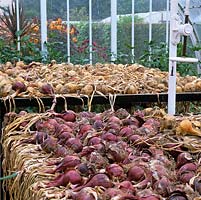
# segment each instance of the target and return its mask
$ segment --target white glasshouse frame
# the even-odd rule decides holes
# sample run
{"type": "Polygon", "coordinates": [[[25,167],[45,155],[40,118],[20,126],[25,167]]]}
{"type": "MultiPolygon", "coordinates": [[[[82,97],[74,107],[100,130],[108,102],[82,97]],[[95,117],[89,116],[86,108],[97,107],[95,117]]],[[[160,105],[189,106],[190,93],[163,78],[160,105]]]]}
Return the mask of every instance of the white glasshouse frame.
{"type": "MultiPolygon", "coordinates": [[[[166,44],[169,40],[169,50],[170,48],[169,55],[170,60],[169,63],[169,78],[168,101],[168,114],[175,114],[176,92],[176,62],[194,62],[198,59],[188,58],[177,58],[177,43],[173,43],[176,37],[174,36],[175,32],[175,16],[178,14],[179,10],[178,0],[171,0],[171,13],[170,15],[169,8],[170,0],[167,0],[167,16],[166,14],[167,20],[171,15],[170,23],[170,31],[169,28],[169,22],[170,21],[166,20],[166,44]],[[170,40],[169,37],[169,31],[170,33],[170,40]]],[[[117,0],[111,0],[111,58],[111,62],[115,61],[117,57],[117,0]]],[[[40,0],[41,27],[41,48],[44,58],[46,57],[48,52],[46,47],[47,37],[47,0],[40,0]]],[[[89,0],[89,63],[92,64],[93,58],[93,52],[92,43],[93,45],[92,36],[92,27],[93,23],[92,18],[92,0],[89,0]]],[[[69,0],[67,0],[67,50],[68,64],[70,61],[70,33],[69,4],[69,0]]],[[[132,36],[131,35],[132,54],[134,59],[134,44],[135,45],[134,39],[135,33],[134,26],[135,4],[135,0],[132,0],[132,28],[131,32],[132,36]]],[[[153,40],[152,39],[152,0],[149,0],[149,41],[153,40]]],[[[19,10],[19,0],[16,0],[17,31],[20,31],[19,10]]],[[[20,51],[20,36],[18,35],[17,49],[20,51]]],[[[189,7],[190,0],[186,0],[186,8],[189,7]]],[[[131,60],[134,62],[135,59],[131,60]]],[[[191,36],[191,38],[196,38],[191,36]]],[[[191,34],[195,34],[194,32],[191,34]]],[[[181,34],[183,33],[178,33],[181,34]]]]}

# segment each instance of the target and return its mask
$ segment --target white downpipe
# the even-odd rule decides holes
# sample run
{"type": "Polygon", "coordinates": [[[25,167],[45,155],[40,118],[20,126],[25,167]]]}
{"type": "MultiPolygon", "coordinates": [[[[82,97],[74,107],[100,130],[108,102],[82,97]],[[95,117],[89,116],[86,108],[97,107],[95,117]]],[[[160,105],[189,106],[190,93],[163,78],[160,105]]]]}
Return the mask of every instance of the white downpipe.
{"type": "Polygon", "coordinates": [[[134,63],[135,59],[134,60],[135,56],[135,52],[134,50],[135,40],[134,42],[135,36],[135,26],[134,28],[135,24],[134,18],[135,16],[135,0],[132,0],[132,28],[131,39],[132,53],[132,63],[134,63]]]}
{"type": "Polygon", "coordinates": [[[20,25],[19,12],[19,0],[16,0],[16,11],[17,25],[17,34],[18,32],[17,41],[17,49],[19,52],[21,48],[20,45],[20,37],[19,33],[20,29],[20,25]]]}
{"type": "Polygon", "coordinates": [[[111,60],[112,62],[116,60],[117,56],[117,0],[111,0],[111,60]]]}
{"type": "Polygon", "coordinates": [[[170,43],[169,42],[169,24],[170,10],[169,4],[170,2],[171,1],[167,0],[166,11],[166,44],[170,43]]]}
{"type": "Polygon", "coordinates": [[[45,60],[47,56],[47,48],[45,43],[47,43],[47,4],[46,0],[40,0],[40,8],[41,24],[41,47],[43,59],[45,60]]]}
{"type": "MultiPolygon", "coordinates": [[[[153,41],[152,40],[152,0],[149,0],[149,42],[153,41]]],[[[150,46],[149,49],[150,55],[152,51],[152,50],[150,46]]],[[[151,56],[149,56],[149,62],[151,60],[151,56]]]]}
{"type": "Polygon", "coordinates": [[[93,52],[92,43],[92,0],[89,0],[89,60],[90,64],[92,64],[92,60],[93,58],[92,57],[92,52],[93,54],[92,50],[93,52]]]}
{"type": "Polygon", "coordinates": [[[69,0],[67,0],[67,62],[70,63],[70,26],[69,11],[69,0]]]}
{"type": "MultiPolygon", "coordinates": [[[[175,114],[176,96],[176,61],[173,61],[169,60],[169,78],[168,85],[169,83],[168,90],[168,114],[174,115],[175,114]]],[[[174,41],[174,34],[175,26],[178,22],[179,21],[177,13],[178,11],[178,0],[171,0],[170,17],[170,34],[169,53],[169,57],[177,57],[177,45],[174,41]]]]}

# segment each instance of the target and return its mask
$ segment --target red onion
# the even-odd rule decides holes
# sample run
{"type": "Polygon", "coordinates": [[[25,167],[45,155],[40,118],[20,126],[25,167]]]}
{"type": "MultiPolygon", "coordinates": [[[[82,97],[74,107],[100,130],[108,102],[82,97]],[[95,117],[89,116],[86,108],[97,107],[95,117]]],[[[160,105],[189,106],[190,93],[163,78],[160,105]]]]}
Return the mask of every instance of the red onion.
{"type": "Polygon", "coordinates": [[[69,132],[64,132],[66,131],[62,132],[62,133],[58,135],[59,142],[57,143],[61,144],[65,144],[68,139],[73,137],[73,134],[69,132]]]}
{"type": "Polygon", "coordinates": [[[178,171],[178,175],[180,175],[187,172],[188,171],[194,172],[198,169],[197,168],[196,164],[192,163],[187,163],[182,166],[181,167],[178,171]]]}
{"type": "Polygon", "coordinates": [[[102,120],[96,120],[93,125],[93,128],[96,130],[100,130],[104,128],[104,126],[102,120]]]}
{"type": "Polygon", "coordinates": [[[134,181],[138,182],[144,179],[145,179],[145,172],[143,168],[139,166],[132,166],[128,171],[128,180],[130,181],[134,181]]]}
{"type": "Polygon", "coordinates": [[[130,115],[126,109],[121,108],[119,109],[115,112],[115,116],[119,118],[120,119],[124,119],[128,117],[130,116],[128,115],[130,115]]]}
{"type": "Polygon", "coordinates": [[[105,188],[109,188],[113,186],[113,184],[109,178],[106,174],[98,173],[100,174],[96,174],[87,180],[87,182],[82,186],[75,188],[74,191],[78,191],[84,188],[85,187],[90,187],[101,186],[105,188]]]}
{"type": "Polygon", "coordinates": [[[124,177],[124,172],[123,168],[119,165],[114,163],[115,164],[111,164],[106,167],[106,172],[107,172],[109,176],[113,177],[117,177],[120,178],[120,179],[124,177]]]}
{"type": "Polygon", "coordinates": [[[128,157],[128,153],[122,145],[122,144],[118,142],[119,143],[114,143],[110,144],[108,148],[108,152],[106,156],[111,160],[112,160],[119,163],[122,162],[123,162],[124,159],[128,157]]]}
{"type": "Polygon", "coordinates": [[[179,179],[183,184],[188,183],[189,183],[190,179],[194,177],[195,175],[196,174],[192,171],[186,171],[188,172],[183,172],[179,177],[179,179]]]}
{"type": "Polygon", "coordinates": [[[196,192],[197,191],[201,196],[201,177],[199,176],[200,177],[196,177],[193,182],[193,186],[196,192]]]}
{"type": "Polygon", "coordinates": [[[83,124],[85,125],[81,125],[78,135],[80,136],[78,137],[83,137],[81,136],[85,135],[85,133],[92,129],[92,126],[89,124],[83,124]]]}
{"type": "Polygon", "coordinates": [[[42,132],[36,131],[35,140],[36,144],[42,144],[45,140],[46,139],[48,138],[48,134],[46,132],[42,132]]]}
{"type": "Polygon", "coordinates": [[[55,152],[58,146],[58,143],[56,139],[52,137],[49,137],[44,140],[44,141],[41,145],[42,149],[47,153],[55,152]]]}
{"type": "Polygon", "coordinates": [[[79,164],[81,163],[80,158],[77,156],[70,155],[66,155],[63,159],[58,165],[56,168],[55,172],[63,171],[67,169],[73,168],[79,164]]]}
{"type": "Polygon", "coordinates": [[[65,173],[65,177],[69,180],[70,183],[75,184],[81,184],[82,182],[82,178],[79,173],[78,171],[77,173],[77,171],[73,169],[74,170],[70,170],[65,173]]]}
{"type": "Polygon", "coordinates": [[[160,200],[160,197],[158,197],[155,195],[151,195],[144,197],[140,197],[139,200],[160,200]]]}
{"type": "Polygon", "coordinates": [[[187,152],[183,152],[179,154],[176,161],[176,167],[179,168],[183,165],[192,161],[192,157],[190,153],[187,152]]]}
{"type": "Polygon", "coordinates": [[[134,194],[135,193],[135,189],[132,183],[131,182],[126,180],[126,181],[121,182],[118,184],[118,188],[125,193],[130,193],[134,194]]]}
{"type": "Polygon", "coordinates": [[[41,93],[50,95],[54,94],[54,92],[53,87],[48,83],[44,83],[46,84],[43,84],[40,90],[41,93]]]}
{"type": "Polygon", "coordinates": [[[131,127],[124,127],[120,130],[119,135],[123,137],[128,137],[133,134],[133,131],[131,127]]]}
{"type": "Polygon", "coordinates": [[[188,200],[188,199],[185,193],[180,191],[173,191],[170,195],[168,199],[169,200],[188,200]]]}
{"type": "Polygon", "coordinates": [[[95,165],[96,170],[97,169],[99,169],[106,168],[104,167],[108,164],[108,160],[107,158],[102,156],[100,153],[96,152],[92,152],[89,157],[89,162],[94,165],[95,165]]]}
{"type": "Polygon", "coordinates": [[[69,183],[74,184],[81,184],[82,182],[82,178],[79,173],[75,170],[70,170],[66,172],[66,173],[58,175],[56,178],[47,184],[47,187],[52,187],[65,186],[69,183]]]}
{"type": "Polygon", "coordinates": [[[118,141],[117,136],[109,132],[105,132],[107,133],[102,134],[101,138],[104,140],[110,142],[108,141],[117,142],[118,141]]]}
{"type": "Polygon", "coordinates": [[[61,113],[60,117],[62,117],[62,119],[63,119],[67,122],[75,122],[76,118],[76,116],[75,112],[71,110],[68,110],[63,113],[61,113]]]}
{"type": "Polygon", "coordinates": [[[66,146],[71,149],[76,153],[78,153],[82,151],[83,146],[80,139],[78,138],[69,138],[66,143],[66,146]]]}
{"type": "Polygon", "coordinates": [[[163,176],[160,180],[158,180],[153,184],[153,188],[157,193],[158,194],[164,197],[167,197],[169,195],[170,191],[170,184],[171,184],[169,179],[168,178],[163,176]]]}
{"type": "Polygon", "coordinates": [[[19,93],[24,92],[28,89],[27,88],[26,86],[23,82],[17,81],[12,84],[12,89],[19,93]]]}
{"type": "Polygon", "coordinates": [[[63,157],[67,155],[67,153],[68,153],[66,148],[61,146],[59,146],[56,150],[54,154],[56,157],[63,157]]]}
{"type": "Polygon", "coordinates": [[[76,168],[77,168],[77,169],[82,175],[87,176],[90,174],[90,169],[87,164],[88,163],[81,163],[79,164],[78,164],[76,168]]]}
{"type": "Polygon", "coordinates": [[[88,145],[93,145],[100,144],[102,140],[100,137],[95,136],[91,138],[90,138],[88,142],[88,145]]]}
{"type": "Polygon", "coordinates": [[[84,146],[82,150],[79,154],[80,158],[81,157],[90,155],[94,150],[95,152],[95,148],[92,146],[85,146],[85,148],[84,146]]]}
{"type": "Polygon", "coordinates": [[[112,116],[108,119],[108,123],[113,124],[116,124],[121,125],[122,124],[121,120],[117,117],[116,116],[112,116]],[[113,123],[111,123],[111,122],[112,122],[113,123]]]}
{"type": "Polygon", "coordinates": [[[97,200],[97,195],[95,191],[91,188],[90,187],[86,187],[82,189],[78,192],[74,193],[72,193],[72,199],[75,200],[97,200]]]}

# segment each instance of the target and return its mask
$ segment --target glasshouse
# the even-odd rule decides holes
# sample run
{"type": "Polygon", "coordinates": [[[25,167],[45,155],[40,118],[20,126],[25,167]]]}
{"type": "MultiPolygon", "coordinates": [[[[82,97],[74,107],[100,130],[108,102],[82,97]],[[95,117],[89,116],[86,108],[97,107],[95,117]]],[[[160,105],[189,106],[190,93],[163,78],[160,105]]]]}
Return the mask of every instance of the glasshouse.
{"type": "Polygon", "coordinates": [[[0,199],[5,200],[201,200],[201,40],[201,0],[11,0],[0,0],[0,125],[1,129],[0,142],[0,199]]]}

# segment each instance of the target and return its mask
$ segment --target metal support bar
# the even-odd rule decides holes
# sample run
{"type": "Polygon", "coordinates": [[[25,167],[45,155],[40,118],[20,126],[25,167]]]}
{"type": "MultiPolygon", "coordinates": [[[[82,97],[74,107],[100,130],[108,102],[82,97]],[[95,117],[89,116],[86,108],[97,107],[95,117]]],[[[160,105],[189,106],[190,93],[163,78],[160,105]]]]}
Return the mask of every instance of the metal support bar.
{"type": "Polygon", "coordinates": [[[67,9],[66,7],[67,11],[67,62],[70,63],[70,22],[69,15],[70,17],[69,12],[69,0],[67,0],[67,9]]]}
{"type": "Polygon", "coordinates": [[[20,32],[19,34],[20,28],[20,19],[19,14],[20,16],[19,5],[19,0],[16,0],[16,11],[17,25],[17,49],[19,52],[21,48],[20,45],[20,32]]]}
{"type": "Polygon", "coordinates": [[[92,43],[92,0],[89,0],[89,63],[92,64],[92,58],[93,60],[92,56],[93,52],[92,43]]]}
{"type": "Polygon", "coordinates": [[[136,62],[135,61],[135,52],[134,47],[135,43],[134,38],[135,40],[135,26],[134,28],[135,24],[135,20],[134,22],[135,16],[135,0],[132,0],[132,24],[131,37],[131,41],[132,51],[131,49],[132,53],[132,63],[136,62]]]}
{"type": "Polygon", "coordinates": [[[40,7],[41,23],[41,47],[43,59],[46,60],[47,56],[47,49],[46,45],[47,41],[47,4],[46,0],[40,0],[40,7]]]}
{"type": "Polygon", "coordinates": [[[111,0],[111,56],[112,54],[111,59],[111,61],[114,62],[116,60],[117,56],[117,0],[111,0]]]}

